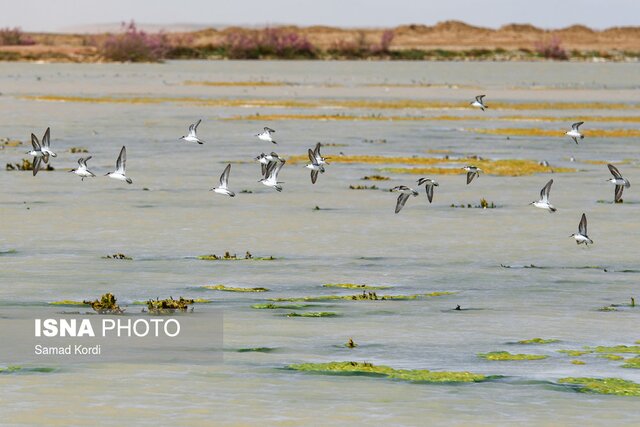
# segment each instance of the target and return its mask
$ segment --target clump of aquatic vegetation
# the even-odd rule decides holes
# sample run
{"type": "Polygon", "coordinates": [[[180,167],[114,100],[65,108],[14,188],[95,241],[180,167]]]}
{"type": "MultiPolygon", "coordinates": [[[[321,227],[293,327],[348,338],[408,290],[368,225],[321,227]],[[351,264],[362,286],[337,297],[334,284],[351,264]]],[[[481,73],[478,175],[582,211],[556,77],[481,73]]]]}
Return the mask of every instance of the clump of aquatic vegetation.
{"type": "Polygon", "coordinates": [[[616,307],[611,305],[609,306],[605,306],[598,308],[598,311],[605,312],[618,311],[616,307]]]}
{"type": "Polygon", "coordinates": [[[387,289],[391,286],[379,286],[360,284],[342,283],[323,284],[322,287],[333,288],[338,288],[368,290],[376,290],[387,289]]]}
{"type": "Polygon", "coordinates": [[[585,365],[586,363],[586,362],[579,360],[572,360],[571,363],[575,365],[585,365]]]}
{"type": "Polygon", "coordinates": [[[149,300],[146,302],[147,306],[147,309],[150,314],[161,315],[174,314],[176,311],[181,312],[185,312],[188,310],[189,306],[194,304],[194,299],[185,299],[182,297],[176,300],[171,297],[170,298],[161,300],[159,299],[153,300],[149,300]]]}
{"type": "Polygon", "coordinates": [[[110,293],[106,293],[99,298],[93,301],[83,301],[83,304],[90,305],[94,311],[95,311],[99,314],[123,314],[125,310],[118,306],[116,297],[110,293]]]}
{"type": "Polygon", "coordinates": [[[380,188],[375,185],[368,186],[366,185],[351,185],[350,184],[349,189],[354,190],[377,190],[380,188]]]}
{"type": "Polygon", "coordinates": [[[86,305],[86,303],[82,301],[68,300],[62,300],[58,301],[50,302],[49,304],[53,305],[70,306],[79,306],[86,305]]]}
{"type": "Polygon", "coordinates": [[[13,366],[0,367],[0,374],[9,374],[19,372],[31,372],[46,373],[53,372],[56,368],[43,367],[25,368],[21,366],[11,365],[13,366]]]}
{"type": "Polygon", "coordinates": [[[116,254],[104,256],[101,258],[105,259],[109,259],[128,260],[132,260],[133,258],[122,253],[116,253],[116,254]]]}
{"type": "Polygon", "coordinates": [[[215,254],[204,255],[198,256],[198,259],[210,261],[215,260],[225,260],[223,261],[232,260],[257,260],[261,261],[270,260],[275,260],[274,256],[264,257],[255,257],[247,250],[244,257],[238,257],[236,253],[232,254],[228,251],[226,251],[223,256],[219,256],[215,254]]]}
{"type": "Polygon", "coordinates": [[[465,205],[465,204],[456,205],[451,203],[450,207],[455,208],[469,208],[488,209],[492,209],[497,208],[497,207],[494,202],[488,202],[486,199],[482,198],[479,204],[475,205],[469,203],[465,205]]]}
{"type": "Polygon", "coordinates": [[[230,292],[265,292],[270,290],[268,288],[260,287],[242,288],[244,287],[232,287],[224,285],[207,285],[202,287],[211,290],[223,291],[230,292]]]}
{"type": "Polygon", "coordinates": [[[603,358],[609,360],[617,361],[622,360],[624,360],[624,358],[625,357],[614,354],[602,354],[598,355],[599,358],[603,358]]]}
{"type": "Polygon", "coordinates": [[[488,360],[495,361],[510,361],[533,360],[538,360],[545,359],[549,356],[545,355],[523,354],[513,354],[509,352],[505,351],[499,351],[495,352],[483,353],[478,354],[478,357],[488,360]]]}
{"type": "Polygon", "coordinates": [[[559,342],[559,340],[555,339],[531,338],[533,339],[528,339],[517,341],[517,344],[547,344],[559,342]]]}
{"type": "MultiPolygon", "coordinates": [[[[16,170],[23,171],[32,171],[34,166],[32,161],[28,159],[22,159],[21,163],[6,163],[5,169],[8,171],[12,171],[16,170]]],[[[56,170],[49,164],[41,164],[39,171],[51,171],[56,170]]]]}
{"type": "Polygon", "coordinates": [[[372,175],[368,176],[364,176],[362,179],[363,180],[382,181],[386,181],[390,180],[390,178],[385,176],[379,175],[372,175]]]}
{"type": "Polygon", "coordinates": [[[558,350],[559,353],[567,354],[569,356],[573,357],[577,357],[588,354],[592,353],[592,351],[590,350],[576,350],[565,349],[561,350],[558,350]]]}
{"type": "Polygon", "coordinates": [[[87,149],[83,147],[70,147],[68,151],[73,154],[76,153],[88,153],[88,149],[87,149]]]}
{"type": "Polygon", "coordinates": [[[282,309],[293,310],[306,308],[308,306],[306,305],[297,305],[293,304],[281,305],[270,303],[258,303],[260,304],[255,304],[251,306],[251,308],[256,309],[267,309],[271,310],[282,309]]]}
{"type": "Polygon", "coordinates": [[[344,345],[348,348],[354,348],[358,346],[354,341],[352,338],[349,338],[348,342],[344,345]]]}
{"type": "Polygon", "coordinates": [[[617,378],[598,378],[576,377],[560,378],[557,383],[575,385],[575,389],[580,392],[587,393],[606,394],[628,396],[640,396],[640,384],[630,381],[617,378]]]}
{"type": "Polygon", "coordinates": [[[288,317],[310,317],[314,318],[319,317],[333,317],[337,316],[337,313],[333,312],[302,312],[298,313],[296,312],[292,312],[285,315],[288,317]]]}
{"type": "Polygon", "coordinates": [[[268,347],[254,347],[252,348],[241,348],[236,350],[236,352],[241,353],[249,352],[268,353],[272,352],[276,350],[276,348],[268,347]]]}
{"type": "Polygon", "coordinates": [[[17,147],[21,145],[22,145],[22,141],[18,140],[15,140],[7,137],[3,137],[1,138],[0,139],[0,146],[5,147],[17,147]]]}
{"type": "Polygon", "coordinates": [[[149,34],[142,30],[138,29],[134,21],[127,23],[122,23],[121,29],[121,33],[117,34],[111,35],[99,46],[99,52],[102,57],[108,61],[127,62],[158,62],[163,60],[170,48],[167,36],[161,33],[157,34],[149,34]]]}
{"type": "Polygon", "coordinates": [[[270,301],[283,302],[287,301],[290,302],[294,302],[305,301],[312,302],[338,300],[351,300],[355,301],[368,300],[414,300],[422,298],[426,298],[435,297],[454,294],[454,292],[435,292],[422,294],[404,295],[385,295],[379,296],[374,292],[368,292],[363,290],[362,294],[348,295],[332,295],[316,296],[302,297],[280,298],[271,298],[270,301]]]}
{"type": "Polygon", "coordinates": [[[414,382],[439,383],[453,383],[460,382],[465,383],[486,381],[497,377],[486,376],[469,372],[438,372],[420,369],[406,370],[408,369],[396,369],[383,365],[376,365],[366,362],[352,362],[309,363],[289,365],[289,369],[306,372],[342,375],[370,375],[376,377],[385,377],[391,379],[395,379],[414,382]]]}
{"type": "Polygon", "coordinates": [[[634,346],[618,345],[616,346],[598,346],[592,349],[595,353],[627,353],[640,354],[640,346],[634,346]]]}

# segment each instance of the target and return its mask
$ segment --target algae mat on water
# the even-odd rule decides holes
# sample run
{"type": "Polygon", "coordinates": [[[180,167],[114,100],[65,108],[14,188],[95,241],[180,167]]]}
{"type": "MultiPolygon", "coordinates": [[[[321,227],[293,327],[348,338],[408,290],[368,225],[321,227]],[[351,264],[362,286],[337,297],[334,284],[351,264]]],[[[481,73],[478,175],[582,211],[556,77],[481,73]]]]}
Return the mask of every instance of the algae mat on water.
{"type": "Polygon", "coordinates": [[[549,356],[545,355],[523,354],[514,354],[504,351],[498,351],[496,352],[482,353],[478,354],[478,357],[488,360],[495,361],[510,361],[533,360],[540,360],[545,359],[549,356]]]}
{"type": "Polygon", "coordinates": [[[585,393],[606,394],[626,396],[640,396],[640,384],[630,381],[617,378],[602,378],[572,377],[558,379],[558,384],[567,384],[575,386],[577,391],[585,393]]]}
{"type": "Polygon", "coordinates": [[[396,369],[382,365],[375,365],[365,362],[330,362],[328,363],[309,363],[289,365],[289,369],[306,372],[330,374],[335,375],[368,375],[415,382],[444,383],[460,383],[479,382],[497,378],[497,376],[488,376],[467,372],[437,372],[426,370],[414,370],[396,369]]]}

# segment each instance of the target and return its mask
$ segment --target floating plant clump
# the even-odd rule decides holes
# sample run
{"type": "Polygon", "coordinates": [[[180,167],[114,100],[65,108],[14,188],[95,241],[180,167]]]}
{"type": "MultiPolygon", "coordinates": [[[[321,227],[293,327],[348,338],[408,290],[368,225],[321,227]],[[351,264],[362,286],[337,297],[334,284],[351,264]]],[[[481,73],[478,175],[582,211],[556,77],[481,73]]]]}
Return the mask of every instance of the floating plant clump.
{"type": "Polygon", "coordinates": [[[333,288],[358,289],[371,290],[376,290],[387,289],[391,286],[377,286],[361,284],[343,283],[338,283],[336,284],[323,284],[322,287],[333,288]]]}
{"type": "Polygon", "coordinates": [[[628,396],[640,396],[640,384],[630,381],[617,378],[602,378],[569,377],[558,379],[558,384],[567,384],[576,386],[575,389],[580,392],[587,393],[604,394],[628,396]]]}
{"type": "Polygon", "coordinates": [[[81,306],[86,305],[86,303],[82,301],[68,300],[62,300],[58,301],[50,302],[49,304],[53,305],[70,306],[81,306]]]}
{"type": "Polygon", "coordinates": [[[626,359],[624,364],[622,366],[623,368],[627,368],[640,369],[640,357],[635,357],[627,359],[626,359]]]}
{"type": "Polygon", "coordinates": [[[377,175],[371,175],[369,176],[365,176],[361,179],[363,180],[380,181],[386,181],[390,180],[390,178],[385,176],[377,175]]]}
{"type": "Polygon", "coordinates": [[[548,355],[521,354],[514,354],[504,351],[499,351],[495,352],[483,353],[478,354],[478,357],[488,360],[495,361],[511,361],[534,360],[540,360],[548,358],[548,355]]]}
{"type": "Polygon", "coordinates": [[[148,311],[150,314],[161,315],[174,314],[176,311],[181,312],[187,312],[188,306],[194,304],[194,299],[185,299],[181,297],[175,301],[171,296],[170,298],[161,300],[158,299],[154,300],[149,300],[146,302],[148,311]]]}
{"type": "Polygon", "coordinates": [[[111,255],[103,256],[102,259],[109,259],[128,260],[133,260],[133,258],[122,253],[118,253],[111,255]]]}
{"type": "Polygon", "coordinates": [[[272,310],[277,309],[281,309],[296,310],[305,308],[309,306],[310,305],[293,305],[295,304],[280,305],[269,303],[263,303],[261,304],[255,304],[251,306],[251,308],[256,309],[267,309],[272,310]]]}
{"type": "Polygon", "coordinates": [[[575,365],[585,365],[586,363],[586,362],[579,360],[572,360],[571,363],[575,365]]]}
{"type": "Polygon", "coordinates": [[[286,314],[286,317],[310,317],[314,318],[319,317],[333,317],[337,316],[337,313],[333,312],[302,312],[300,313],[293,312],[286,314]]]}
{"type": "MultiPolygon", "coordinates": [[[[22,163],[14,163],[16,164],[7,163],[5,169],[8,171],[12,171],[16,170],[23,171],[33,171],[33,163],[28,159],[22,159],[22,163]]],[[[56,170],[49,164],[41,165],[39,171],[51,171],[56,170]]]]}
{"type": "Polygon", "coordinates": [[[89,301],[83,301],[84,304],[89,305],[99,314],[123,314],[125,310],[120,308],[117,304],[117,300],[114,295],[110,293],[105,293],[99,300],[89,301]]]}
{"type": "Polygon", "coordinates": [[[562,350],[558,350],[559,353],[567,354],[567,355],[572,357],[576,357],[592,353],[592,351],[588,350],[574,350],[564,349],[562,350]]]}
{"type": "Polygon", "coordinates": [[[528,339],[517,341],[517,344],[547,344],[559,342],[559,340],[555,339],[554,339],[553,339],[531,338],[533,339],[528,339]]]}
{"type": "Polygon", "coordinates": [[[232,260],[255,260],[262,261],[275,260],[274,256],[264,257],[255,257],[247,250],[244,257],[238,257],[236,253],[232,255],[229,251],[226,251],[223,256],[219,256],[215,254],[204,255],[198,256],[198,259],[203,260],[211,261],[218,260],[225,260],[223,261],[232,260]]]}
{"type": "Polygon", "coordinates": [[[640,354],[640,346],[634,346],[618,345],[616,346],[598,346],[592,349],[595,353],[627,353],[640,354]]]}
{"type": "Polygon", "coordinates": [[[368,186],[366,185],[349,185],[349,189],[354,190],[379,190],[380,188],[375,185],[368,186]]]}
{"type": "Polygon", "coordinates": [[[0,367],[0,374],[9,374],[18,372],[22,373],[23,372],[31,372],[46,373],[53,372],[56,368],[42,367],[26,368],[19,366],[15,366],[0,367]]]}
{"type": "Polygon", "coordinates": [[[459,205],[451,204],[450,207],[455,208],[467,208],[488,209],[492,209],[497,208],[497,204],[496,206],[494,202],[488,202],[486,199],[482,198],[479,204],[475,205],[469,204],[461,204],[459,205]]]}
{"type": "Polygon", "coordinates": [[[414,382],[439,383],[462,383],[479,382],[497,378],[496,376],[488,376],[467,372],[437,372],[426,370],[414,370],[396,369],[382,365],[375,365],[365,362],[331,362],[327,363],[309,363],[289,365],[288,368],[299,371],[340,375],[369,375],[377,377],[383,377],[414,382]]]}
{"type": "Polygon", "coordinates": [[[83,147],[70,147],[68,151],[68,152],[73,154],[78,153],[88,153],[88,149],[87,149],[83,147]]]}
{"type": "Polygon", "coordinates": [[[374,292],[369,292],[363,291],[363,294],[347,295],[335,295],[315,296],[303,297],[281,298],[271,298],[270,301],[275,301],[282,302],[287,301],[291,302],[306,301],[316,301],[339,300],[374,300],[378,301],[391,300],[413,300],[421,298],[427,298],[448,295],[454,294],[454,292],[435,292],[423,294],[405,295],[387,295],[379,296],[374,292]]]}
{"type": "Polygon", "coordinates": [[[265,292],[270,290],[268,288],[260,287],[247,288],[237,287],[231,287],[223,285],[206,285],[201,288],[212,290],[232,292],[265,292]]]}

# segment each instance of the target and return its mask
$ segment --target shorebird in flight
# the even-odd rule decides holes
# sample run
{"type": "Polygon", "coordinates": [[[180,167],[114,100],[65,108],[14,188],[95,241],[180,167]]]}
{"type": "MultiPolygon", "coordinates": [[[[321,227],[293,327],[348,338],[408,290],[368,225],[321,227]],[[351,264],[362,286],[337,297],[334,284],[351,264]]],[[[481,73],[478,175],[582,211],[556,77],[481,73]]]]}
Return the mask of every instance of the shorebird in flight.
{"type": "Polygon", "coordinates": [[[45,163],[49,162],[48,161],[48,156],[50,155],[52,157],[57,157],[57,154],[50,149],[50,128],[47,128],[44,135],[42,139],[41,148],[41,150],[45,156],[45,163]]]}
{"type": "Polygon", "coordinates": [[[213,191],[219,194],[228,195],[226,196],[234,197],[236,194],[228,189],[228,183],[231,166],[231,164],[228,164],[220,177],[220,185],[217,187],[211,188],[210,191],[213,191]]]}
{"type": "MultiPolygon", "coordinates": [[[[37,175],[38,170],[39,171],[42,161],[47,163],[49,159],[49,154],[47,154],[42,151],[42,147],[37,137],[32,132],[31,137],[32,149],[26,153],[34,157],[32,170],[33,176],[37,175]]],[[[48,128],[45,135],[46,137],[48,133],[48,128]]]]}
{"type": "Polygon", "coordinates": [[[466,171],[467,171],[467,185],[471,183],[475,177],[479,177],[479,172],[483,170],[475,166],[469,165],[468,165],[462,168],[466,171]]]}
{"type": "Polygon", "coordinates": [[[90,160],[93,156],[87,156],[89,157],[79,159],[78,162],[79,167],[75,169],[70,170],[69,172],[72,172],[79,176],[80,176],[82,181],[87,177],[95,177],[95,175],[89,170],[88,169],[86,162],[90,160]]]}
{"type": "Polygon", "coordinates": [[[549,195],[551,187],[553,183],[553,179],[551,179],[542,189],[540,193],[540,200],[529,203],[535,207],[543,209],[547,209],[551,213],[557,210],[554,206],[549,203],[549,195]]]}
{"type": "Polygon", "coordinates": [[[189,127],[188,134],[187,136],[183,136],[178,139],[184,140],[188,142],[195,142],[199,144],[203,144],[205,142],[198,138],[196,132],[197,132],[197,128],[201,122],[203,120],[199,119],[195,124],[191,124],[189,127]]]}
{"type": "Polygon", "coordinates": [[[587,232],[587,221],[585,213],[583,213],[578,227],[578,234],[573,234],[569,237],[574,237],[578,245],[583,243],[587,246],[589,244],[593,244],[593,241],[588,237],[587,232]]]}
{"type": "Polygon", "coordinates": [[[406,203],[406,202],[411,195],[415,197],[419,195],[419,193],[413,189],[403,185],[395,187],[390,190],[394,192],[398,192],[402,193],[398,197],[395,212],[396,214],[399,213],[406,203]]]}
{"type": "Polygon", "coordinates": [[[279,192],[282,192],[282,187],[278,184],[282,184],[284,182],[280,182],[276,179],[278,174],[286,162],[283,160],[279,162],[273,162],[272,166],[268,167],[265,175],[262,179],[257,182],[263,183],[263,185],[274,188],[279,192]]]}
{"type": "Polygon", "coordinates": [[[273,139],[271,134],[276,132],[276,131],[268,127],[264,127],[262,133],[255,135],[262,141],[272,142],[273,144],[277,144],[277,142],[273,139]]]}
{"type": "Polygon", "coordinates": [[[318,163],[317,158],[313,150],[308,149],[308,156],[311,163],[306,165],[305,167],[311,170],[311,180],[312,184],[315,184],[319,172],[322,173],[325,171],[324,166],[318,163]]]}
{"type": "Polygon", "coordinates": [[[439,186],[438,182],[432,179],[428,178],[421,178],[416,182],[418,182],[418,186],[422,186],[424,183],[425,187],[426,193],[429,203],[431,203],[433,198],[434,188],[435,186],[439,186]]]}
{"type": "Polygon", "coordinates": [[[578,143],[578,139],[583,139],[584,135],[579,132],[579,127],[585,122],[577,122],[572,124],[571,129],[570,131],[566,132],[566,135],[570,137],[574,140],[577,145],[578,143]]]}
{"type": "Polygon", "coordinates": [[[253,159],[258,161],[261,165],[261,170],[263,177],[270,168],[274,166],[276,162],[284,162],[284,159],[280,158],[276,152],[272,152],[269,154],[262,153],[253,159]]]}
{"type": "Polygon", "coordinates": [[[614,166],[608,163],[608,167],[613,177],[606,181],[613,183],[615,185],[614,200],[615,203],[622,203],[622,195],[624,188],[630,188],[630,183],[627,179],[623,178],[621,174],[618,169],[614,166]]]}
{"type": "Polygon", "coordinates": [[[123,146],[116,162],[116,171],[105,174],[111,178],[127,182],[128,184],[132,184],[132,180],[126,176],[126,148],[127,147],[123,146]]]}
{"type": "Polygon", "coordinates": [[[484,104],[483,99],[486,95],[479,95],[475,97],[475,101],[471,102],[470,105],[474,107],[479,108],[483,111],[485,111],[486,108],[488,108],[488,106],[484,104]]]}

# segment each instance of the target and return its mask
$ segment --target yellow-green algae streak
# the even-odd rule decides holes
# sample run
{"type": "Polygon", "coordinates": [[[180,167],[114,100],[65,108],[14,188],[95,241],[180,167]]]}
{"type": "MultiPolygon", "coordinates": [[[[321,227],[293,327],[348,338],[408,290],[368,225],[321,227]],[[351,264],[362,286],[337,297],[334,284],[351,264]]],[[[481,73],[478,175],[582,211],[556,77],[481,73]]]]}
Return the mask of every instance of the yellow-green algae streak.
{"type": "Polygon", "coordinates": [[[339,284],[326,284],[322,285],[323,287],[332,288],[358,289],[365,290],[378,290],[387,289],[391,286],[376,286],[360,284],[341,283],[339,284]]]}
{"type": "Polygon", "coordinates": [[[72,306],[80,306],[85,305],[84,302],[80,301],[68,300],[63,300],[59,301],[51,302],[49,304],[53,305],[72,306]]]}
{"type": "Polygon", "coordinates": [[[504,351],[497,351],[499,352],[482,353],[478,354],[478,357],[483,358],[487,360],[498,361],[510,361],[533,360],[538,360],[545,359],[549,356],[545,355],[523,354],[514,354],[504,351]]]}
{"type": "Polygon", "coordinates": [[[533,338],[531,339],[527,339],[518,341],[517,343],[520,344],[546,344],[555,343],[559,341],[560,340],[554,339],[533,338]]]}
{"type": "Polygon", "coordinates": [[[265,292],[270,290],[268,288],[258,287],[251,288],[231,287],[223,285],[207,285],[202,287],[211,290],[223,291],[232,292],[265,292]]]}
{"type": "Polygon", "coordinates": [[[563,384],[569,384],[576,385],[579,392],[587,393],[604,394],[627,396],[640,396],[640,385],[634,382],[616,378],[601,378],[570,377],[558,379],[558,383],[563,384]]]}
{"type": "Polygon", "coordinates": [[[281,298],[271,298],[270,301],[283,302],[295,302],[304,301],[315,302],[331,300],[366,300],[370,301],[375,300],[412,300],[422,298],[427,298],[448,295],[454,294],[456,292],[432,292],[432,293],[408,295],[385,295],[377,297],[377,299],[370,298],[362,294],[350,295],[335,295],[315,296],[303,297],[281,298]]]}
{"type": "MultiPolygon", "coordinates": [[[[177,103],[206,106],[261,106],[303,108],[331,108],[389,109],[393,110],[410,109],[445,109],[468,110],[468,105],[464,102],[429,101],[408,99],[390,100],[346,99],[319,99],[311,100],[277,99],[241,99],[219,98],[183,97],[107,96],[96,97],[49,95],[34,96],[30,95],[18,97],[22,99],[42,101],[88,103],[119,103],[142,104],[177,103]]],[[[640,104],[621,103],[589,102],[585,103],[573,102],[522,102],[518,103],[504,102],[494,102],[490,105],[492,110],[586,110],[635,110],[640,109],[640,104]]]]}
{"type": "Polygon", "coordinates": [[[292,312],[285,315],[288,317],[310,317],[314,318],[319,317],[332,317],[337,316],[337,313],[333,312],[304,312],[300,313],[292,312]]]}
{"type": "Polygon", "coordinates": [[[625,360],[625,364],[622,365],[623,368],[629,368],[640,369],[640,357],[633,357],[635,358],[630,358],[625,360]]]}
{"type": "Polygon", "coordinates": [[[619,345],[617,346],[598,346],[592,349],[595,353],[627,353],[640,354],[640,346],[633,346],[619,345]]]}
{"type": "Polygon", "coordinates": [[[495,378],[469,372],[437,372],[426,370],[414,370],[396,369],[382,365],[375,365],[364,362],[331,362],[327,363],[309,363],[289,365],[288,368],[299,371],[319,373],[351,375],[370,375],[415,382],[443,383],[460,382],[464,383],[485,381],[495,378]]]}
{"type": "Polygon", "coordinates": [[[251,308],[256,309],[281,309],[296,310],[305,308],[309,305],[295,304],[280,305],[269,303],[263,303],[259,304],[255,304],[251,306],[251,308]]]}

